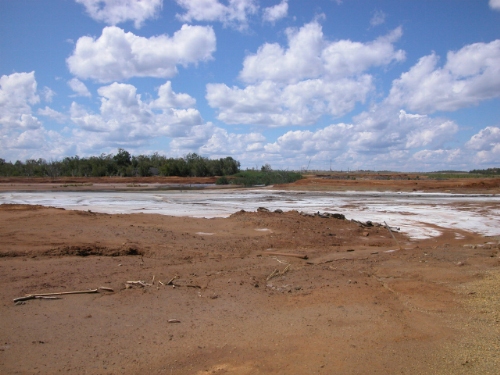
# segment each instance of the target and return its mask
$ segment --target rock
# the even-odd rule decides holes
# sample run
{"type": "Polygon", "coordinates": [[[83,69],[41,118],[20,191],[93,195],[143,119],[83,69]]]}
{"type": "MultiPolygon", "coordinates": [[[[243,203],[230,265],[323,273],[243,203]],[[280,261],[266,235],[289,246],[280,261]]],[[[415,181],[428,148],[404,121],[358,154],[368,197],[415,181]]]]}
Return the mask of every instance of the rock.
{"type": "Polygon", "coordinates": [[[280,214],[284,213],[283,212],[283,210],[279,209],[277,209],[273,212],[280,214]]]}
{"type": "Polygon", "coordinates": [[[337,213],[333,213],[335,214],[331,214],[330,216],[336,219],[345,220],[345,215],[337,213]]]}

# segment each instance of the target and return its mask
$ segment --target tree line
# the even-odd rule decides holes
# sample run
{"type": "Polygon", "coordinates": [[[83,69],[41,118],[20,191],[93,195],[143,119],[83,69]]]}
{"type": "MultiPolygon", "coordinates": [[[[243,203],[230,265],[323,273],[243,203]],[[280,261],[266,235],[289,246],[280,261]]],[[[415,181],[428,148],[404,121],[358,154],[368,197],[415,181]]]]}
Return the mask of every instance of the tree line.
{"type": "Polygon", "coordinates": [[[500,168],[495,168],[482,169],[471,170],[469,173],[481,174],[486,175],[500,175],[500,168]]]}
{"type": "Polygon", "coordinates": [[[59,161],[47,161],[43,159],[30,159],[23,162],[18,160],[14,163],[6,161],[0,158],[0,176],[9,177],[94,177],[117,176],[130,177],[159,175],[164,176],[195,177],[223,176],[237,174],[240,170],[240,162],[230,157],[211,159],[192,153],[180,158],[166,157],[158,154],[133,156],[127,151],[120,148],[116,154],[103,154],[99,156],[81,157],[77,156],[65,158],[59,161]]]}

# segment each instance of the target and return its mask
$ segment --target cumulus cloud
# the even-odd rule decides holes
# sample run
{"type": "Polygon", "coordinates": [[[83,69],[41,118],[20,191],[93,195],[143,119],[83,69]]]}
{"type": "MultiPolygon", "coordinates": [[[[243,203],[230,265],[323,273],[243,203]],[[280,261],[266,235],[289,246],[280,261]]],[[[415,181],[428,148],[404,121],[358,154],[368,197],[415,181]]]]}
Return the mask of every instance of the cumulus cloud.
{"type": "Polygon", "coordinates": [[[101,21],[110,25],[114,25],[128,21],[133,21],[136,28],[140,28],[145,20],[155,17],[161,9],[162,7],[163,0],[74,0],[78,3],[83,4],[90,17],[97,21],[101,21]]]}
{"type": "Polygon", "coordinates": [[[375,11],[370,21],[370,25],[373,26],[377,26],[382,24],[386,22],[385,21],[387,16],[383,11],[378,10],[376,11],[375,11]]]}
{"type": "Polygon", "coordinates": [[[254,132],[245,134],[228,133],[225,129],[219,128],[215,128],[213,133],[200,149],[201,152],[213,155],[214,154],[224,155],[225,154],[233,155],[251,152],[257,152],[263,149],[263,146],[266,139],[262,134],[254,132]]]}
{"type": "Polygon", "coordinates": [[[66,115],[51,108],[47,106],[44,108],[39,108],[37,112],[37,114],[43,116],[48,117],[54,120],[59,123],[63,123],[67,120],[67,116],[66,115]]]}
{"type": "Polygon", "coordinates": [[[38,119],[32,115],[32,105],[39,103],[40,99],[37,93],[37,84],[34,72],[24,73],[14,73],[10,75],[4,75],[0,77],[0,126],[7,128],[15,128],[34,129],[39,127],[40,123],[38,119]]]}
{"type": "Polygon", "coordinates": [[[229,0],[226,6],[218,0],[175,0],[177,4],[187,11],[183,14],[177,14],[178,19],[185,22],[199,21],[220,22],[227,26],[232,26],[241,29],[247,28],[248,24],[248,16],[256,14],[259,8],[256,0],[229,0]]]}
{"type": "Polygon", "coordinates": [[[372,88],[371,77],[367,74],[354,79],[344,79],[331,82],[325,82],[319,79],[306,80],[293,84],[282,86],[271,81],[265,81],[256,85],[251,85],[242,90],[236,87],[231,88],[224,84],[208,84],[206,97],[210,106],[221,109],[217,118],[229,124],[258,124],[273,127],[291,125],[311,125],[326,113],[336,117],[351,111],[357,102],[363,102],[367,94],[372,88]]]}
{"type": "Polygon", "coordinates": [[[403,150],[416,149],[424,147],[440,148],[458,132],[458,125],[454,122],[445,118],[435,118],[420,114],[412,114],[384,102],[354,117],[354,123],[356,126],[356,133],[349,142],[349,146],[359,152],[372,154],[381,152],[385,149],[390,150],[403,150]]]}
{"type": "Polygon", "coordinates": [[[158,98],[152,102],[152,108],[170,108],[168,107],[177,108],[185,108],[193,106],[196,104],[196,100],[189,95],[184,93],[175,93],[172,88],[171,82],[167,80],[167,82],[159,87],[158,92],[158,98]]]}
{"type": "Polygon", "coordinates": [[[287,29],[288,45],[286,49],[275,43],[267,43],[260,47],[256,54],[250,55],[245,58],[240,76],[243,81],[250,83],[265,80],[270,80],[282,82],[296,82],[303,79],[314,78],[325,76],[332,79],[356,75],[361,73],[372,67],[384,66],[394,61],[402,61],[405,57],[404,51],[394,49],[394,44],[402,35],[402,28],[397,28],[389,34],[367,43],[354,42],[349,40],[342,40],[330,42],[324,38],[321,25],[316,22],[312,22],[297,30],[292,28],[287,29]]]}
{"type": "Polygon", "coordinates": [[[500,0],[489,0],[489,4],[492,9],[496,10],[500,10],[500,0]]]}
{"type": "Polygon", "coordinates": [[[289,131],[277,138],[277,141],[266,145],[265,150],[270,153],[282,155],[286,157],[301,157],[299,158],[309,157],[327,152],[331,155],[335,155],[345,148],[346,141],[354,134],[354,126],[351,124],[345,124],[341,123],[331,125],[313,132],[308,130],[302,131],[289,131]]]}
{"type": "Polygon", "coordinates": [[[78,39],[73,53],[67,60],[68,67],[71,73],[81,79],[93,79],[102,83],[124,80],[134,77],[147,77],[168,78],[177,74],[177,65],[186,66],[211,59],[216,47],[216,39],[214,31],[211,27],[183,25],[172,37],[165,35],[155,36],[148,38],[138,36],[114,26],[104,28],[101,36],[97,39],[87,36],[78,39]]]}
{"type": "Polygon", "coordinates": [[[465,145],[467,148],[476,152],[474,156],[474,161],[477,165],[494,163],[494,166],[498,166],[498,162],[500,159],[500,127],[486,127],[473,136],[471,138],[465,145]]]}
{"type": "Polygon", "coordinates": [[[477,43],[468,45],[457,51],[448,53],[446,62],[443,67],[437,67],[439,59],[435,54],[422,57],[416,65],[394,82],[388,100],[393,104],[405,106],[411,110],[427,113],[438,111],[454,111],[468,106],[477,105],[480,101],[500,97],[500,39],[489,43],[477,43]]]}
{"type": "Polygon", "coordinates": [[[111,142],[118,142],[134,144],[138,142],[161,136],[173,137],[186,135],[191,127],[201,124],[202,120],[198,111],[193,108],[181,108],[194,104],[194,100],[185,94],[178,94],[172,91],[170,81],[159,87],[157,99],[147,102],[142,100],[141,96],[132,84],[115,83],[99,88],[98,93],[101,99],[100,113],[93,113],[73,101],[71,108],[71,119],[83,131],[91,133],[99,133],[100,142],[107,140],[111,142]]]}
{"type": "Polygon", "coordinates": [[[474,150],[483,151],[488,151],[500,147],[500,127],[486,127],[476,134],[466,143],[466,147],[474,150]]]}
{"type": "Polygon", "coordinates": [[[265,8],[263,10],[263,20],[267,22],[274,23],[279,20],[287,16],[288,12],[288,0],[283,0],[282,2],[274,6],[265,8]]]}
{"type": "Polygon", "coordinates": [[[458,149],[454,149],[448,150],[444,149],[430,150],[425,149],[414,153],[411,157],[411,161],[412,159],[422,167],[431,168],[434,170],[440,169],[440,166],[446,166],[455,165],[459,165],[462,161],[463,156],[464,156],[462,151],[458,149]]]}
{"type": "Polygon", "coordinates": [[[324,37],[321,25],[317,22],[312,22],[299,29],[287,29],[288,48],[283,48],[278,43],[262,45],[256,53],[245,58],[240,78],[248,84],[245,88],[229,87],[224,84],[208,84],[206,97],[210,106],[219,110],[218,119],[230,124],[257,124],[271,126],[300,125],[311,125],[326,113],[335,117],[341,116],[354,109],[356,103],[363,103],[368,95],[373,89],[373,78],[364,72],[373,66],[382,66],[404,59],[404,52],[395,50],[393,43],[399,39],[402,32],[399,28],[386,35],[368,43],[362,43],[345,40],[330,42],[324,37]]]}
{"type": "Polygon", "coordinates": [[[91,97],[91,94],[85,84],[78,79],[74,78],[69,81],[68,82],[69,87],[75,92],[76,96],[91,97]]]}

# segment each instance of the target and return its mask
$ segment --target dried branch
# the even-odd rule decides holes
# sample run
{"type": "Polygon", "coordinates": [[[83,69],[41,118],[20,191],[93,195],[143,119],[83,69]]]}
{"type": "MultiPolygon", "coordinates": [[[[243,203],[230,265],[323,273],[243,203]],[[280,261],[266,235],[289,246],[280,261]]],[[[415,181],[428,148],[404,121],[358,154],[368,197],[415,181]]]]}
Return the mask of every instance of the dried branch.
{"type": "Polygon", "coordinates": [[[91,290],[79,291],[57,292],[53,293],[35,294],[27,294],[26,296],[22,297],[16,298],[13,300],[14,302],[30,300],[31,299],[41,299],[45,297],[58,296],[63,295],[76,294],[80,294],[97,293],[99,289],[89,289],[91,290]]]}
{"type": "Polygon", "coordinates": [[[290,253],[274,252],[266,252],[265,255],[279,256],[294,257],[302,259],[308,259],[308,256],[303,254],[290,253]]]}

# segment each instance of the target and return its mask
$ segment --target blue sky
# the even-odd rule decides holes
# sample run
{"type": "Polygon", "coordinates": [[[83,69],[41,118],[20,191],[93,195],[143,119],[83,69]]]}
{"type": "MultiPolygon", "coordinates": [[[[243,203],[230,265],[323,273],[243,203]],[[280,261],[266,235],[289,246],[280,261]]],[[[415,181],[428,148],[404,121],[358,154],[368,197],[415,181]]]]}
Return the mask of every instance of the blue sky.
{"type": "Polygon", "coordinates": [[[452,169],[465,170],[500,166],[500,0],[262,0],[0,0],[0,158],[10,161],[40,158],[55,160],[74,155],[84,156],[114,153],[121,147],[136,155],[157,153],[177,157],[192,152],[211,158],[233,156],[245,167],[259,167],[267,162],[274,168],[352,170],[356,169],[422,171],[452,169]]]}

